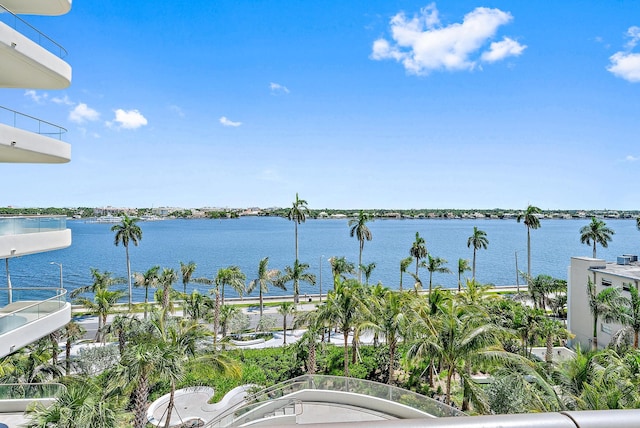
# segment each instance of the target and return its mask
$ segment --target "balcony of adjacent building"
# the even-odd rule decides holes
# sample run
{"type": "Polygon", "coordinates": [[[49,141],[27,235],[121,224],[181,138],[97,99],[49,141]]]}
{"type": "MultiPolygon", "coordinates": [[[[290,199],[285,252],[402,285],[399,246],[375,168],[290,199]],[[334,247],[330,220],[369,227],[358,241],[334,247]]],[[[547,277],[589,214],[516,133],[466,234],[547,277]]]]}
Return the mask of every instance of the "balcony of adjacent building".
{"type": "Polygon", "coordinates": [[[29,420],[25,415],[25,411],[30,408],[36,406],[48,407],[54,403],[57,399],[66,389],[65,385],[58,383],[13,383],[11,384],[0,384],[0,427],[23,427],[29,420]]]}
{"type": "Polygon", "coordinates": [[[66,129],[46,121],[0,106],[0,162],[17,163],[65,163],[70,161],[71,155],[71,145],[62,141],[62,136],[66,133],[66,129]]]}
{"type": "Polygon", "coordinates": [[[71,245],[71,231],[66,226],[66,216],[0,216],[0,259],[4,259],[60,249],[66,248],[71,245]]]}
{"type": "MultiPolygon", "coordinates": [[[[0,64],[0,87],[10,88],[59,89],[67,88],[71,81],[71,67],[64,59],[67,53],[62,46],[15,14],[3,1],[0,5],[0,64]]],[[[34,4],[30,1],[18,2],[14,0],[11,4],[34,4]]],[[[43,1],[34,3],[46,3],[43,1]]]]}
{"type": "Polygon", "coordinates": [[[69,12],[71,8],[72,2],[71,0],[1,0],[0,3],[5,7],[14,13],[19,15],[24,14],[34,15],[55,16],[63,15],[69,12]]]}
{"type": "Polygon", "coordinates": [[[6,287],[0,288],[0,357],[8,355],[53,332],[64,327],[71,319],[71,305],[66,300],[67,291],[61,288],[33,287],[12,287],[9,279],[6,287]]]}

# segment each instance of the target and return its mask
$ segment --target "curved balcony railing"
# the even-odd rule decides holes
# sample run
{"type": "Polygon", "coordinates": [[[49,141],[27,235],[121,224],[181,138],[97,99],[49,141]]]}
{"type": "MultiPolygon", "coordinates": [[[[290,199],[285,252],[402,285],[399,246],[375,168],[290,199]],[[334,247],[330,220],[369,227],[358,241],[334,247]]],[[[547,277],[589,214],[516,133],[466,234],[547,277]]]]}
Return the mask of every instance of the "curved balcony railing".
{"type": "Polygon", "coordinates": [[[35,133],[57,139],[62,141],[62,135],[67,132],[67,129],[52,123],[16,111],[2,106],[0,106],[0,123],[4,123],[12,127],[35,133]]]}
{"type": "Polygon", "coordinates": [[[60,310],[67,304],[66,299],[67,290],[59,288],[39,288],[41,287],[16,288],[12,287],[0,289],[0,301],[9,303],[5,306],[0,308],[0,335],[35,321],[60,310]]]}
{"type": "MultiPolygon", "coordinates": [[[[278,384],[247,397],[244,401],[224,412],[208,423],[205,427],[217,427],[232,426],[234,422],[240,420],[246,414],[252,411],[259,405],[268,401],[281,400],[288,394],[307,389],[315,390],[336,391],[355,393],[386,400],[405,405],[437,417],[466,416],[463,412],[445,404],[417,393],[392,386],[366,380],[345,377],[317,375],[304,375],[278,384]]],[[[285,399],[278,408],[290,404],[285,399]]]]}
{"type": "Polygon", "coordinates": [[[13,235],[44,232],[66,230],[66,216],[0,216],[0,236],[13,235]]]}
{"type": "Polygon", "coordinates": [[[46,35],[1,5],[0,6],[0,22],[3,22],[26,37],[27,37],[45,49],[61,58],[65,58],[67,55],[67,51],[62,46],[46,35]]]}

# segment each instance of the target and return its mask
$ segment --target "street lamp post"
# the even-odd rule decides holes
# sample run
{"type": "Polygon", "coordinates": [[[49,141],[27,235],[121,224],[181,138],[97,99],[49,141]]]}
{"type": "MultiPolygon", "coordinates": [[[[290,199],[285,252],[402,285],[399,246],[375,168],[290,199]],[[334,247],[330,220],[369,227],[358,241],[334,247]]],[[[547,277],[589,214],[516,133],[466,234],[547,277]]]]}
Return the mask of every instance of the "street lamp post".
{"type": "Polygon", "coordinates": [[[322,303],[322,260],[324,256],[322,254],[320,257],[320,262],[319,281],[320,299],[320,303],[322,303]]]}
{"type": "Polygon", "coordinates": [[[63,288],[63,267],[62,263],[52,262],[49,263],[52,265],[57,265],[59,268],[59,287],[61,291],[63,288]]]}

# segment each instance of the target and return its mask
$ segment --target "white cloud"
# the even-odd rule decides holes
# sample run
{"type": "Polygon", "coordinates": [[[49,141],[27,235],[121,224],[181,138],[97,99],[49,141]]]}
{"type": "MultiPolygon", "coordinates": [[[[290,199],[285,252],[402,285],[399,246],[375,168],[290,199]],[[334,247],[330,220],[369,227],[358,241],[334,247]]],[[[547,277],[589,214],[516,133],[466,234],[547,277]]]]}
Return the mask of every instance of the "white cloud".
{"type": "Polygon", "coordinates": [[[232,127],[238,127],[242,125],[242,122],[236,122],[232,121],[226,117],[225,116],[221,116],[223,117],[220,117],[219,121],[223,126],[232,127]]]}
{"type": "MultiPolygon", "coordinates": [[[[494,37],[499,27],[508,23],[513,19],[510,13],[495,9],[480,7],[465,15],[462,23],[456,23],[446,26],[441,25],[435,3],[421,9],[420,13],[409,20],[402,11],[390,20],[391,42],[382,38],[374,41],[371,58],[375,60],[392,59],[402,63],[406,70],[411,74],[424,75],[434,70],[472,70],[477,67],[477,57],[482,49],[490,39],[494,37]]],[[[492,44],[489,50],[480,55],[484,61],[493,62],[512,56],[520,55],[526,47],[511,39],[505,37],[503,41],[492,44]]]]}
{"type": "Polygon", "coordinates": [[[634,162],[640,160],[640,158],[632,155],[627,155],[625,158],[626,161],[630,162],[634,162]]]}
{"type": "Polygon", "coordinates": [[[631,49],[635,47],[640,39],[640,27],[636,26],[633,26],[629,28],[627,32],[627,36],[630,40],[628,41],[626,45],[628,49],[631,49]]]}
{"type": "Polygon", "coordinates": [[[610,57],[611,64],[607,68],[608,71],[619,77],[631,82],[640,82],[640,54],[634,53],[618,52],[610,57]]]}
{"type": "Polygon", "coordinates": [[[523,45],[508,37],[504,37],[502,41],[498,42],[492,42],[490,45],[489,50],[484,52],[481,57],[482,60],[486,62],[496,62],[510,56],[520,56],[527,46],[523,45]]]}
{"type": "Polygon", "coordinates": [[[61,98],[59,97],[53,97],[51,100],[53,103],[63,105],[71,106],[75,104],[75,103],[70,100],[67,95],[63,95],[65,96],[61,98]]]}
{"type": "Polygon", "coordinates": [[[607,67],[607,70],[616,76],[621,78],[630,82],[640,82],[640,54],[630,52],[630,50],[634,48],[640,40],[640,27],[633,26],[628,29],[626,36],[630,39],[625,45],[627,50],[614,53],[610,58],[610,63],[607,67]]]}
{"type": "Polygon", "coordinates": [[[115,117],[113,121],[106,122],[106,125],[109,127],[113,126],[114,122],[116,123],[118,128],[127,129],[135,129],[139,128],[148,124],[147,120],[139,111],[135,109],[126,111],[122,109],[116,109],[115,112],[115,117]]]}
{"type": "Polygon", "coordinates": [[[170,105],[168,109],[174,112],[180,117],[185,117],[185,114],[182,109],[178,106],[174,105],[170,105]]]}
{"type": "Polygon", "coordinates": [[[291,91],[285,86],[281,85],[277,83],[271,82],[269,86],[272,94],[284,93],[287,94],[291,91]]]}
{"type": "Polygon", "coordinates": [[[99,119],[100,115],[97,111],[89,107],[84,103],[79,103],[69,114],[69,120],[75,123],[84,123],[88,121],[95,121],[99,119]]]}
{"type": "Polygon", "coordinates": [[[35,90],[26,90],[24,94],[25,96],[29,97],[33,101],[39,104],[44,103],[48,97],[47,93],[38,94],[35,90]]]}

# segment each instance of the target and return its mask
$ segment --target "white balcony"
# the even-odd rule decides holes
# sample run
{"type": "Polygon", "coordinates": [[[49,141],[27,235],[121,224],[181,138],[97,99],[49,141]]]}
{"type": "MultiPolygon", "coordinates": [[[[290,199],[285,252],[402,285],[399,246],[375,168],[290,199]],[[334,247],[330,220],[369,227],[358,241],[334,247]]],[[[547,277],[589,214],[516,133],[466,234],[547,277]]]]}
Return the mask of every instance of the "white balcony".
{"type": "Polygon", "coordinates": [[[3,288],[1,295],[7,305],[0,308],[0,357],[7,355],[65,326],[71,320],[71,305],[65,300],[66,290],[58,288],[15,288],[11,289],[3,288]]]}
{"type": "Polygon", "coordinates": [[[0,5],[0,65],[0,87],[13,88],[48,89],[63,89],[69,87],[71,80],[71,66],[61,58],[66,57],[66,51],[57,43],[0,5]]]}
{"type": "Polygon", "coordinates": [[[11,11],[16,14],[44,15],[51,16],[56,16],[63,15],[69,12],[72,4],[72,0],[2,0],[2,4],[11,11]]]}
{"type": "Polygon", "coordinates": [[[0,162],[19,163],[65,163],[70,161],[71,155],[71,145],[60,140],[66,130],[56,125],[4,108],[0,106],[0,162]]]}
{"type": "Polygon", "coordinates": [[[8,258],[32,254],[66,248],[71,245],[71,230],[66,228],[66,218],[63,216],[29,216],[27,217],[0,217],[0,258],[8,258]]]}

